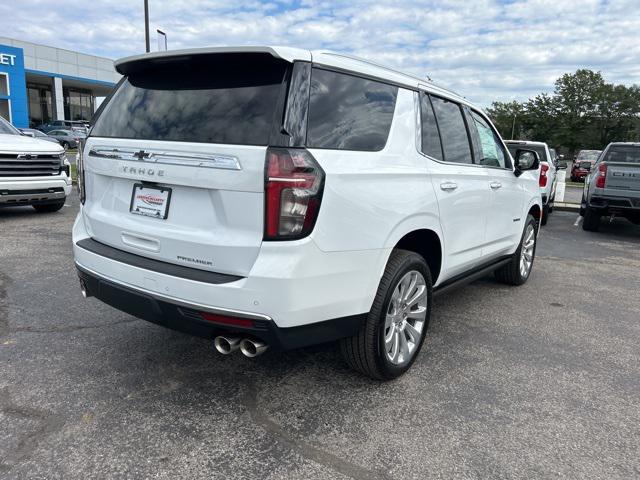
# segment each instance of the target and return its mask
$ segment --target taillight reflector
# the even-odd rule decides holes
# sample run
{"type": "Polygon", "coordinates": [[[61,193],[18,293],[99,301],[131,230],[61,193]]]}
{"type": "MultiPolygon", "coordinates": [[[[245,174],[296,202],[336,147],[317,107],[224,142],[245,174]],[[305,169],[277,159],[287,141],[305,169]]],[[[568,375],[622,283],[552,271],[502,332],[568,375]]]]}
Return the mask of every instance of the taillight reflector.
{"type": "Polygon", "coordinates": [[[216,314],[205,312],[199,312],[200,316],[205,320],[210,322],[215,323],[226,325],[237,326],[251,328],[255,326],[253,320],[243,318],[233,317],[216,314]]]}

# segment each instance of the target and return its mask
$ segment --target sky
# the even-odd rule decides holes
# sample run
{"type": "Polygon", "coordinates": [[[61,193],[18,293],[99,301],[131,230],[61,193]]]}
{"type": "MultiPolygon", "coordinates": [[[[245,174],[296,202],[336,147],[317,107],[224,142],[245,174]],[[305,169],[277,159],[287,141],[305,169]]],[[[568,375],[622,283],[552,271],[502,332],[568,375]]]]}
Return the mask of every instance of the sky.
{"type": "MultiPolygon", "coordinates": [[[[253,44],[282,45],[314,49],[325,49],[353,54],[433,80],[483,106],[495,101],[525,100],[539,93],[553,91],[553,81],[562,74],[582,67],[601,71],[607,81],[629,85],[640,83],[640,0],[450,0],[432,1],[410,0],[384,1],[354,0],[319,1],[303,0],[234,1],[204,0],[149,0],[152,50],[157,49],[155,29],[159,28],[167,33],[169,49],[194,47],[253,44]]],[[[143,0],[85,0],[79,1],[21,0],[17,2],[2,0],[0,4],[0,35],[112,58],[144,52],[143,0]]]]}

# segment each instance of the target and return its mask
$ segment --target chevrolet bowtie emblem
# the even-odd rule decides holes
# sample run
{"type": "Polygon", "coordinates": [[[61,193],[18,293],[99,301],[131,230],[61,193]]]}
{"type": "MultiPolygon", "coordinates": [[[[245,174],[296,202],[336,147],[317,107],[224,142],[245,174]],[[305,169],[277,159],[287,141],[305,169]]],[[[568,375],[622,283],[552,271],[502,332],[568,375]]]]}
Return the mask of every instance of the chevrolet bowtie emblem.
{"type": "Polygon", "coordinates": [[[139,151],[134,153],[133,156],[137,158],[139,160],[143,160],[147,158],[150,158],[151,154],[142,150],[139,151]]]}

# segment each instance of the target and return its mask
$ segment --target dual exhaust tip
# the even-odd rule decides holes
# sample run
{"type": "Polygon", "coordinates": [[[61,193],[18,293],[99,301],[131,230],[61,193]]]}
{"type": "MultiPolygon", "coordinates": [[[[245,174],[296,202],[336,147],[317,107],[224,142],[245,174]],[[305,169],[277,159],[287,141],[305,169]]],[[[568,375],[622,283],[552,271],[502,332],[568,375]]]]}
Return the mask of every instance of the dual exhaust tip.
{"type": "Polygon", "coordinates": [[[214,345],[217,351],[223,355],[227,355],[232,353],[239,349],[240,349],[241,353],[247,357],[252,358],[256,357],[264,353],[268,349],[268,345],[260,341],[247,338],[241,339],[237,337],[233,337],[217,336],[214,340],[214,345]]]}

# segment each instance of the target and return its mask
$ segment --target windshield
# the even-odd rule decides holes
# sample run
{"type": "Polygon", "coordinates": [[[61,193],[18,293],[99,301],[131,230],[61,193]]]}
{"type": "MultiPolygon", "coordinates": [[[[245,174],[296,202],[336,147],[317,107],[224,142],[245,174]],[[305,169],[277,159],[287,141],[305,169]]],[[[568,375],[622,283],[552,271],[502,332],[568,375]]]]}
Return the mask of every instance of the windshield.
{"type": "Polygon", "coordinates": [[[2,117],[0,117],[0,134],[7,134],[20,135],[20,132],[2,117]]]}
{"type": "Polygon", "coordinates": [[[615,145],[610,147],[607,151],[602,161],[607,162],[640,163],[640,144],[638,145],[615,145]]]}
{"type": "Polygon", "coordinates": [[[586,161],[595,162],[601,152],[600,150],[581,150],[578,155],[577,158],[578,161],[586,161]]]}
{"type": "Polygon", "coordinates": [[[515,159],[516,154],[516,150],[522,149],[535,151],[538,154],[540,161],[544,161],[548,162],[548,159],[546,155],[546,150],[544,146],[540,145],[515,144],[507,144],[507,147],[513,158],[515,159]]]}

